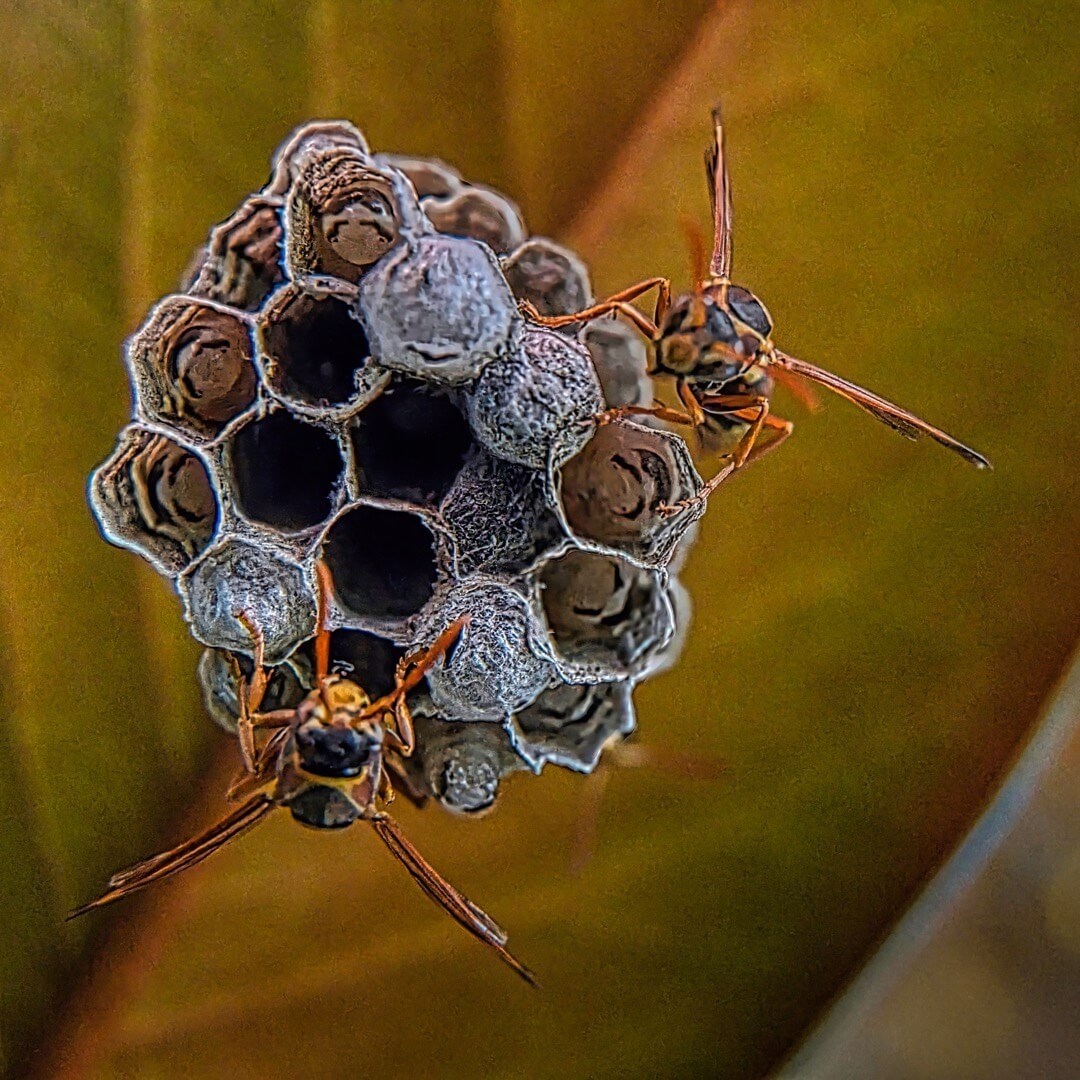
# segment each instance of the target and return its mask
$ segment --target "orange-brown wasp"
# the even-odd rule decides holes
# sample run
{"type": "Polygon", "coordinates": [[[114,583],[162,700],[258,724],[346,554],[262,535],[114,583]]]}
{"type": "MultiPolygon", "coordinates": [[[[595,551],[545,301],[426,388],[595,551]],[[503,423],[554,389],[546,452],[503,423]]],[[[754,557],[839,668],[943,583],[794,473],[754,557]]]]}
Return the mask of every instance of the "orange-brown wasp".
{"type": "Polygon", "coordinates": [[[791,423],[770,414],[771,374],[800,376],[831,389],[911,440],[926,435],[980,468],[990,467],[987,459],[943,431],[871,391],[781,351],[772,340],[773,320],[766,308],[750,290],[732,283],[732,199],[724,145],[724,128],[718,107],[713,113],[713,142],[706,159],[714,227],[713,249],[707,278],[702,265],[695,269],[700,281],[694,291],[672,299],[669,279],[650,277],[580,312],[547,318],[525,305],[529,317],[546,326],[563,326],[621,312],[653,342],[652,374],[673,377],[684,411],[660,406],[620,406],[598,416],[599,423],[627,413],[650,414],[675,423],[692,424],[712,444],[730,448],[730,462],[692,501],[704,500],[736,467],[782,442],[792,431],[791,423]],[[652,320],[630,303],[655,287],[658,298],[652,320]],[[774,435],[767,443],[755,445],[766,428],[774,435]]]}
{"type": "Polygon", "coordinates": [[[330,671],[330,636],[325,614],[331,586],[328,569],[321,562],[317,567],[320,587],[318,629],[315,645],[316,686],[296,708],[258,712],[267,684],[262,637],[256,625],[240,614],[254,640],[254,670],[250,680],[239,685],[239,733],[245,769],[227,792],[231,801],[243,800],[231,814],[186,842],[114,874],[104,895],[72,911],[69,919],[115,901],[199,863],[221,847],[256,826],[275,808],[287,808],[298,822],[313,828],[338,829],[365,820],[427,895],[463,927],[493,949],[520,976],[534,986],[533,974],[506,949],[507,935],[492,918],[444,879],[419,853],[380,805],[392,801],[393,755],[409,757],[416,741],[406,696],[454,643],[468,619],[455,620],[429,647],[399,661],[393,691],[373,701],[359,684],[330,671]],[[260,748],[255,735],[260,731],[271,732],[260,748]]]}

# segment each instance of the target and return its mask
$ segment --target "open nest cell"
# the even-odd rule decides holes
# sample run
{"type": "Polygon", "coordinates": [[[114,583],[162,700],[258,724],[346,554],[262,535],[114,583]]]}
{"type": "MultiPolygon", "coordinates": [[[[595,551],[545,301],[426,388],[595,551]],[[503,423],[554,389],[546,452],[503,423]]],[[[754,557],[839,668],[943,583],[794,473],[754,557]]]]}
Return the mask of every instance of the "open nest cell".
{"type": "Polygon", "coordinates": [[[336,599],[347,613],[358,618],[381,621],[402,619],[417,613],[432,596],[437,575],[433,534],[421,516],[407,511],[360,504],[339,516],[327,532],[321,554],[332,574],[336,599]]]}

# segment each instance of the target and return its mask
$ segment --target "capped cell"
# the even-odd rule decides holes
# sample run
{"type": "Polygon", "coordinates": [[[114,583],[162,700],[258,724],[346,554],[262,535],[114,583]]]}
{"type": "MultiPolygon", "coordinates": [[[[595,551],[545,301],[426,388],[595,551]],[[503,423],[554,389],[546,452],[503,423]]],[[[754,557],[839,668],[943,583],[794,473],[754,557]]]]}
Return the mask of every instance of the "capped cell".
{"type": "Polygon", "coordinates": [[[674,613],[660,571],[646,570],[614,556],[574,549],[546,562],[536,574],[536,600],[552,639],[557,665],[564,678],[572,682],[593,682],[642,677],[675,634],[674,613]]]}
{"type": "Polygon", "coordinates": [[[641,335],[623,321],[608,319],[597,319],[587,324],[581,334],[581,341],[588,350],[600,381],[606,406],[610,408],[628,405],[650,405],[653,400],[653,384],[648,372],[648,355],[647,346],[641,335]]]}
{"type": "Polygon", "coordinates": [[[505,461],[480,448],[466,462],[438,509],[449,533],[453,549],[449,559],[457,576],[466,576],[474,573],[499,574],[518,574],[530,568],[543,556],[554,551],[567,541],[556,513],[545,472],[505,461]]]}
{"type": "Polygon", "coordinates": [[[497,801],[502,780],[508,775],[524,770],[526,764],[512,746],[507,732],[501,725],[489,723],[463,723],[416,715],[417,749],[408,772],[419,793],[438,802],[443,808],[457,815],[479,817],[491,810],[497,801]]]}
{"type": "Polygon", "coordinates": [[[255,402],[258,382],[253,353],[250,324],[242,313],[211,302],[183,295],[167,297],[154,307],[145,323],[126,344],[125,358],[135,392],[137,414],[149,422],[164,424],[197,441],[211,440],[220,434],[226,426],[255,402]]]}
{"type": "Polygon", "coordinates": [[[545,237],[531,237],[515,248],[503,261],[503,270],[512,291],[517,299],[529,302],[544,316],[562,316],[583,310],[593,301],[587,268],[578,256],[569,249],[545,237]]]}
{"type": "Polygon", "coordinates": [[[427,676],[433,705],[446,720],[502,720],[529,704],[558,677],[551,656],[550,646],[523,596],[507,584],[479,577],[449,582],[426,608],[418,622],[417,642],[431,641],[459,618],[468,620],[448,654],[438,661],[427,676]]]}
{"type": "Polygon", "coordinates": [[[679,541],[690,525],[704,514],[704,503],[693,501],[702,486],[684,440],[674,434],[620,418],[598,426],[586,446],[553,475],[559,513],[567,531],[581,547],[619,555],[644,568],[662,568],[667,565],[679,541]]]}
{"type": "Polygon", "coordinates": [[[485,366],[507,351],[512,330],[519,322],[515,302],[490,248],[475,241],[442,235],[427,235],[398,246],[371,269],[360,281],[357,308],[375,359],[381,365],[418,378],[459,385],[475,378],[485,366]]]}
{"type": "Polygon", "coordinates": [[[251,627],[256,627],[265,640],[266,663],[275,665],[286,659],[300,644],[315,634],[316,604],[313,589],[302,568],[283,550],[276,550],[272,545],[229,537],[209,549],[179,577],[177,587],[184,606],[185,617],[195,638],[205,645],[253,656],[254,644],[251,627]]]}
{"type": "Polygon", "coordinates": [[[504,255],[521,244],[527,233],[518,208],[507,198],[494,190],[478,185],[469,185],[442,198],[430,197],[422,201],[423,211],[437,230],[444,234],[470,238],[485,243],[498,255],[504,255]]]}
{"type": "Polygon", "coordinates": [[[464,391],[463,398],[471,427],[478,440],[492,453],[508,461],[535,468],[556,467],[578,452],[589,440],[594,431],[589,421],[604,408],[601,388],[587,350],[572,338],[553,330],[530,325],[515,339],[514,346],[485,368],[475,383],[464,391]]]}
{"type": "Polygon", "coordinates": [[[198,454],[159,434],[132,426],[123,431],[114,452],[91,476],[89,488],[90,504],[104,536],[113,543],[137,551],[169,578],[184,568],[207,547],[214,535],[219,517],[219,507],[207,467],[198,454]]]}

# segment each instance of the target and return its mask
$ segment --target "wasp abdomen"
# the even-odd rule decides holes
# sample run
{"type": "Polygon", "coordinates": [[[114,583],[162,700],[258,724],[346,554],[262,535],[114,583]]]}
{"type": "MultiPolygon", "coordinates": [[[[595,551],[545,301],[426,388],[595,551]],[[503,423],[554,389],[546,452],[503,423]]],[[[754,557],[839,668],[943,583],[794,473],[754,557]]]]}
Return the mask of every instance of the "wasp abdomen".
{"type": "Polygon", "coordinates": [[[293,818],[300,823],[309,827],[324,829],[335,829],[347,827],[360,817],[359,811],[343,792],[331,787],[322,785],[314,785],[304,789],[288,803],[293,818]]]}

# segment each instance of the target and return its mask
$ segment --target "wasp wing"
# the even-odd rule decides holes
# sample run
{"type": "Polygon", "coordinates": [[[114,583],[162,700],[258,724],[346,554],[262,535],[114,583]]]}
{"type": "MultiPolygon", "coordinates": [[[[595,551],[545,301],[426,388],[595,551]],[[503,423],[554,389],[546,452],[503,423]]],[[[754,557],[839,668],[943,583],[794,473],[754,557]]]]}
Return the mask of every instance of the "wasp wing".
{"type": "Polygon", "coordinates": [[[806,362],[776,350],[775,363],[796,374],[827,387],[856,405],[909,439],[916,440],[925,434],[979,468],[991,468],[990,462],[983,456],[946,433],[906,410],[860,386],[806,362]]]}
{"type": "Polygon", "coordinates": [[[109,889],[100,897],[75,909],[67,916],[69,920],[139,891],[156,882],[180,872],[202,861],[214,852],[256,825],[273,809],[273,803],[263,794],[252,797],[230,814],[201,833],[174,848],[140,862],[113,875],[109,882],[109,889]]]}
{"type": "Polygon", "coordinates": [[[714,140],[706,154],[706,170],[714,222],[714,244],[710,268],[713,278],[730,279],[732,260],[732,202],[731,189],[726,159],[723,122],[720,108],[718,104],[713,110],[714,140]]]}
{"type": "Polygon", "coordinates": [[[508,935],[492,918],[455,888],[434,869],[404,835],[393,819],[383,813],[369,819],[377,834],[397,860],[402,863],[424,893],[466,930],[495,950],[502,959],[522,978],[532,986],[537,986],[533,973],[513,956],[506,947],[508,935]]]}

